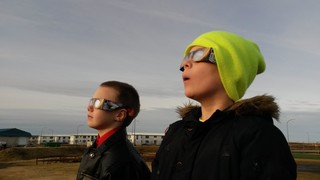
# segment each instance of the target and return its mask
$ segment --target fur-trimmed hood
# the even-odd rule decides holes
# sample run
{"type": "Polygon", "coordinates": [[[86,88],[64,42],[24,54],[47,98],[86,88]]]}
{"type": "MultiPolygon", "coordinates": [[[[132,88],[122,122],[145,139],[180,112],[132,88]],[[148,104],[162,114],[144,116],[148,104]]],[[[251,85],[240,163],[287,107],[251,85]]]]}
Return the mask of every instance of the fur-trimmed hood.
{"type": "MultiPolygon", "coordinates": [[[[274,97],[269,95],[262,95],[260,96],[256,96],[251,98],[240,100],[233,104],[229,109],[229,110],[233,110],[237,116],[250,115],[268,115],[277,120],[279,120],[280,109],[276,102],[274,97]]],[[[176,112],[181,116],[179,117],[184,118],[188,112],[189,112],[193,109],[198,108],[200,107],[191,103],[187,103],[182,106],[177,107],[176,112]]]]}

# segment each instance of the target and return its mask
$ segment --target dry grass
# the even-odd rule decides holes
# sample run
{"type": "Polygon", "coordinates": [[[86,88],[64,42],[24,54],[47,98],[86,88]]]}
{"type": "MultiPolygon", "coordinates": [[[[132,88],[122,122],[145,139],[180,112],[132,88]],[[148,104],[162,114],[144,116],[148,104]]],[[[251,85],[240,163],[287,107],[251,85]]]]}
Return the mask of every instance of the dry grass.
{"type": "MultiPolygon", "coordinates": [[[[49,148],[40,147],[24,148],[11,148],[1,151],[0,152],[0,180],[17,180],[22,179],[31,180],[70,180],[75,180],[77,172],[79,166],[79,162],[75,163],[49,162],[38,162],[38,166],[36,163],[37,158],[53,157],[68,156],[77,156],[81,155],[86,147],[81,147],[71,147],[49,148]]],[[[150,168],[151,161],[158,147],[152,146],[146,146],[144,147],[137,147],[137,149],[140,153],[144,155],[145,159],[150,168]]]]}
{"type": "Polygon", "coordinates": [[[309,172],[298,172],[298,175],[297,180],[318,180],[320,179],[320,175],[319,173],[309,172]]]}
{"type": "Polygon", "coordinates": [[[73,180],[76,178],[77,170],[79,166],[79,163],[58,163],[42,164],[36,165],[36,161],[34,160],[24,160],[20,161],[14,161],[4,162],[0,163],[0,179],[7,180],[17,180],[23,178],[21,179],[32,180],[30,179],[37,180],[60,180],[62,179],[67,180],[71,179],[73,180]]]}
{"type": "MultiPolygon", "coordinates": [[[[65,153],[65,149],[61,148],[47,148],[49,149],[27,150],[24,153],[21,149],[17,150],[6,150],[8,152],[0,151],[0,180],[17,180],[22,179],[31,180],[70,180],[74,180],[76,176],[79,165],[79,163],[70,163],[52,162],[48,164],[40,162],[37,166],[35,157],[39,157],[39,153],[43,157],[48,157],[53,155],[51,154],[45,154],[50,152],[56,155],[66,154],[70,154],[75,155],[74,153],[82,152],[82,150],[66,150],[70,153],[65,153]],[[14,152],[19,152],[19,158],[22,158],[26,160],[17,160],[18,155],[14,155],[14,152]],[[10,159],[10,156],[14,156],[10,159]]],[[[296,159],[296,162],[300,165],[312,165],[319,168],[318,171],[312,172],[298,172],[298,180],[320,180],[320,161],[316,160],[296,159]]],[[[151,160],[157,147],[150,147],[147,146],[143,147],[137,147],[138,151],[142,153],[150,167],[151,160]]]]}
{"type": "MultiPolygon", "coordinates": [[[[18,180],[22,178],[28,180],[59,180],[63,179],[66,180],[73,180],[76,178],[76,174],[80,163],[58,163],[42,164],[36,165],[35,160],[23,160],[21,161],[12,161],[4,162],[0,163],[0,180],[18,180]]],[[[320,173],[310,172],[298,172],[298,180],[320,180],[320,173]]],[[[308,160],[301,160],[297,162],[308,162],[308,160]]],[[[312,164],[317,163],[313,161],[312,164]]],[[[320,162],[317,162],[319,166],[320,162]]],[[[150,165],[150,161],[148,164],[150,165]]]]}
{"type": "Polygon", "coordinates": [[[3,161],[25,160],[48,157],[67,156],[81,156],[86,148],[82,146],[70,146],[68,147],[54,147],[50,148],[46,147],[32,147],[24,148],[26,147],[18,148],[20,147],[14,148],[10,148],[0,151],[0,162],[3,161]]]}

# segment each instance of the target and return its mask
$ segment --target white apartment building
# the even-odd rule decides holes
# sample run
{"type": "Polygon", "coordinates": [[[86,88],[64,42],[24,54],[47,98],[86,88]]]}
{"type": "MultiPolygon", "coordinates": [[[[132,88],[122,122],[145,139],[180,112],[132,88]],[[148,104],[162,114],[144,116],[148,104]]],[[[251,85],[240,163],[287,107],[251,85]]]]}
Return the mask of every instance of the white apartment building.
{"type": "MultiPolygon", "coordinates": [[[[92,144],[95,140],[98,134],[94,133],[78,133],[80,134],[64,135],[51,135],[33,136],[30,138],[30,142],[33,143],[42,144],[50,142],[56,142],[65,144],[80,145],[86,145],[88,146],[92,144]]],[[[164,136],[164,133],[148,133],[134,132],[136,133],[129,132],[128,135],[128,139],[135,145],[160,145],[164,136]]]]}
{"type": "Polygon", "coordinates": [[[70,135],[70,143],[68,144],[75,144],[84,145],[82,144],[91,145],[93,143],[97,136],[96,132],[95,134],[90,133],[84,134],[80,133],[82,134],[70,135]]]}
{"type": "Polygon", "coordinates": [[[30,139],[30,142],[35,142],[35,138],[37,143],[38,144],[42,144],[50,142],[55,142],[59,143],[68,144],[70,143],[70,135],[52,135],[54,134],[50,135],[34,136],[30,139]]]}
{"type": "Polygon", "coordinates": [[[128,133],[128,139],[135,145],[160,145],[163,139],[164,135],[164,133],[141,133],[137,132],[139,133],[128,133]]]}

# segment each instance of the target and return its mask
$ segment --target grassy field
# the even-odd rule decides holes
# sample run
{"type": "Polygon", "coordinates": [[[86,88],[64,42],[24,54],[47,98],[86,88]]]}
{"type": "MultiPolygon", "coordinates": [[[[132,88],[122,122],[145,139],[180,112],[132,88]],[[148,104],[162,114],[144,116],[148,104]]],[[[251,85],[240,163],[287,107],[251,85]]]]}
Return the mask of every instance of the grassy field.
{"type": "MultiPolygon", "coordinates": [[[[24,148],[20,148],[3,151],[0,151],[0,180],[17,180],[21,179],[34,180],[58,180],[62,179],[67,180],[74,180],[79,166],[79,162],[72,163],[68,162],[63,163],[61,162],[39,162],[37,166],[36,161],[36,157],[46,157],[66,155],[68,156],[72,155],[73,156],[81,155],[83,151],[84,147],[70,148],[68,147],[67,149],[61,148],[30,148],[28,149],[24,148]]],[[[297,180],[320,180],[320,162],[319,155],[310,155],[295,153],[294,156],[295,156],[299,171],[297,180]]],[[[158,147],[146,146],[144,147],[137,147],[138,151],[140,151],[150,166],[152,158],[151,158],[158,147]]]]}
{"type": "MultiPolygon", "coordinates": [[[[79,166],[79,163],[58,163],[42,164],[36,165],[35,160],[25,160],[21,161],[15,161],[5,162],[0,163],[0,180],[16,180],[20,179],[33,180],[60,180],[62,179],[67,180],[74,180],[76,177],[77,170],[79,166]]],[[[298,172],[298,180],[320,180],[320,173],[310,172],[298,172]]]]}
{"type": "Polygon", "coordinates": [[[72,179],[74,180],[76,177],[77,169],[79,165],[79,163],[60,163],[40,164],[36,165],[36,161],[34,160],[23,160],[19,161],[0,162],[0,180],[16,180],[20,179],[33,180],[62,180],[60,179],[67,180],[72,179]]]}
{"type": "Polygon", "coordinates": [[[299,159],[307,159],[316,160],[320,160],[320,154],[303,153],[293,153],[294,158],[299,159]]]}

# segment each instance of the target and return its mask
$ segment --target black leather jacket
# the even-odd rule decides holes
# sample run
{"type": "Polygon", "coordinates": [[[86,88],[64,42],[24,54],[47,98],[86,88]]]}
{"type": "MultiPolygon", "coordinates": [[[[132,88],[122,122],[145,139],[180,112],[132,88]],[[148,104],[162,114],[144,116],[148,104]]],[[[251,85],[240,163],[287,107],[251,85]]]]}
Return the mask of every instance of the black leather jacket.
{"type": "Polygon", "coordinates": [[[149,180],[150,176],[150,171],[148,167],[143,160],[139,154],[128,140],[125,128],[119,130],[105,141],[104,143],[97,148],[93,145],[86,150],[81,161],[80,166],[78,171],[77,180],[95,179],[114,180],[149,180]]]}
{"type": "Polygon", "coordinates": [[[223,111],[217,111],[204,123],[200,122],[201,111],[200,107],[187,107],[179,109],[179,113],[183,119],[171,124],[165,136],[152,164],[152,180],[254,180],[292,180],[296,179],[296,164],[292,156],[286,140],[280,130],[274,126],[272,117],[277,119],[279,115],[279,109],[272,97],[266,96],[260,96],[238,102],[227,110],[223,111]]]}

